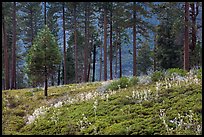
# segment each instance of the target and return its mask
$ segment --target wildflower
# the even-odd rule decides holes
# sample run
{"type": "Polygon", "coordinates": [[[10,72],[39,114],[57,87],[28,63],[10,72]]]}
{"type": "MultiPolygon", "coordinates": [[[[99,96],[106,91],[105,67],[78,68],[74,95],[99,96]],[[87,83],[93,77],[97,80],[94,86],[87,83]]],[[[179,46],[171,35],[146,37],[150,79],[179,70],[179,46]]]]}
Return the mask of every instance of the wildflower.
{"type": "Polygon", "coordinates": [[[60,107],[62,107],[62,102],[60,101],[54,105],[55,108],[60,107]]]}
{"type": "Polygon", "coordinates": [[[144,90],[144,100],[147,100],[148,95],[147,90],[144,90]]]}
{"type": "Polygon", "coordinates": [[[132,94],[132,98],[135,98],[135,91],[133,90],[132,94]]]}
{"type": "Polygon", "coordinates": [[[201,134],[202,130],[202,129],[201,125],[197,125],[197,134],[201,134]]]}
{"type": "Polygon", "coordinates": [[[167,90],[168,86],[167,83],[165,87],[167,90]]]}
{"type": "Polygon", "coordinates": [[[171,88],[171,83],[169,83],[169,88],[171,88]]]}
{"type": "Polygon", "coordinates": [[[109,95],[108,93],[106,96],[106,98],[107,100],[105,101],[108,101],[109,95]]]}

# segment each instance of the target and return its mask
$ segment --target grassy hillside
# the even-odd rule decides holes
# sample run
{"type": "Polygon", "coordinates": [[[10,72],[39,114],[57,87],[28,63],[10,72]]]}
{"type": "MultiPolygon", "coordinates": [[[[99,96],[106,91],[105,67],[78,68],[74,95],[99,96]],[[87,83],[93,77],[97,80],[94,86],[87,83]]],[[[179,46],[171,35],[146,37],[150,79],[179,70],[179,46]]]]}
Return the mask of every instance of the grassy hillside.
{"type": "MultiPolygon", "coordinates": [[[[149,135],[182,134],[202,134],[202,81],[194,75],[188,74],[182,79],[166,79],[162,81],[155,82],[151,82],[148,84],[143,84],[140,82],[136,84],[127,85],[127,88],[120,88],[117,90],[108,90],[104,91],[100,89],[108,82],[99,82],[79,84],[73,84],[56,87],[49,87],[48,92],[48,98],[44,98],[42,89],[31,90],[33,89],[12,90],[2,91],[2,124],[3,134],[43,134],[54,135],[59,134],[63,135],[70,134],[89,134],[93,135],[102,134],[110,135],[114,134],[127,135],[149,135]]],[[[115,83],[115,81],[109,81],[108,83],[115,83]]]]}

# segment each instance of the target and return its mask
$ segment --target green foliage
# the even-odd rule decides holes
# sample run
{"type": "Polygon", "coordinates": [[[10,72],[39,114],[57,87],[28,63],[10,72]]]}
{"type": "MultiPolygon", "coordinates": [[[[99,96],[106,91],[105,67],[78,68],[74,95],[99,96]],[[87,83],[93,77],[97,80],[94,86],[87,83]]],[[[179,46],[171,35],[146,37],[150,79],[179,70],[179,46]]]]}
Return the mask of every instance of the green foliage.
{"type": "Polygon", "coordinates": [[[171,77],[173,74],[177,74],[181,76],[185,76],[187,73],[187,71],[183,69],[175,68],[169,68],[171,69],[167,69],[166,73],[167,71],[167,77],[171,77]]]}
{"type": "Polygon", "coordinates": [[[29,97],[29,96],[33,96],[33,93],[29,91],[24,94],[29,97]]]}
{"type": "Polygon", "coordinates": [[[147,74],[147,70],[150,68],[151,68],[152,63],[151,56],[152,58],[151,53],[151,52],[149,44],[147,41],[144,41],[141,46],[140,48],[139,46],[138,53],[137,61],[138,63],[138,72],[140,72],[139,74],[141,73],[146,75],[147,74]]]}
{"type": "Polygon", "coordinates": [[[181,9],[180,3],[176,3],[166,2],[161,4],[160,4],[156,10],[160,23],[157,28],[156,34],[157,40],[156,38],[157,43],[156,48],[156,58],[158,65],[159,69],[178,68],[182,68],[183,62],[182,53],[184,52],[182,51],[183,43],[182,38],[184,30],[182,22],[184,15],[181,9]]]}
{"type": "Polygon", "coordinates": [[[200,79],[202,79],[202,68],[201,68],[197,70],[197,77],[200,79]]]}
{"type": "Polygon", "coordinates": [[[27,65],[27,72],[30,79],[34,82],[42,83],[44,81],[44,77],[46,73],[48,78],[54,74],[58,67],[59,62],[60,64],[61,56],[60,51],[56,41],[54,37],[47,26],[45,26],[38,34],[34,41],[34,43],[30,49],[26,59],[27,65]],[[47,69],[45,71],[45,65],[47,69]]]}
{"type": "Polygon", "coordinates": [[[151,78],[153,82],[160,81],[164,79],[164,73],[161,71],[154,71],[156,72],[152,73],[151,78]]]}
{"type": "Polygon", "coordinates": [[[189,60],[190,64],[190,68],[192,68],[196,66],[202,66],[202,43],[201,42],[197,42],[195,46],[195,48],[193,51],[192,49],[190,53],[189,54],[189,58],[190,56],[189,60]]]}
{"type": "Polygon", "coordinates": [[[121,88],[127,88],[129,85],[129,79],[126,77],[121,77],[120,79],[112,82],[108,87],[109,90],[117,90],[121,88]]]}
{"type": "Polygon", "coordinates": [[[132,86],[137,85],[139,81],[138,77],[134,76],[131,78],[130,77],[129,84],[132,86]]]}
{"type": "Polygon", "coordinates": [[[119,81],[120,88],[125,88],[129,86],[129,81],[128,77],[121,77],[119,81]]]}

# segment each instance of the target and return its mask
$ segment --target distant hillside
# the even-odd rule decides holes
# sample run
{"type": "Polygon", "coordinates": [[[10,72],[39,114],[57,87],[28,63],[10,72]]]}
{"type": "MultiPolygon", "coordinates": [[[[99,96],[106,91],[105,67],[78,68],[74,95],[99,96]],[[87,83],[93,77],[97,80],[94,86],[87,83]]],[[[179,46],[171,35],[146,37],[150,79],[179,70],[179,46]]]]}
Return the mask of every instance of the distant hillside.
{"type": "MultiPolygon", "coordinates": [[[[43,89],[32,89],[10,90],[2,91],[2,128],[3,134],[8,134],[51,135],[77,135],[81,134],[92,135],[155,135],[178,134],[202,134],[202,79],[190,73],[184,77],[178,75],[172,79],[165,78],[165,80],[151,83],[150,76],[139,77],[138,82],[130,86],[127,82],[126,88],[120,88],[117,90],[106,90],[118,81],[114,81],[73,84],[61,86],[49,87],[48,90],[48,98],[46,99],[43,95],[43,89]]],[[[123,79],[118,86],[121,87],[125,83],[125,79],[123,79]]],[[[132,78],[128,78],[130,83],[132,78]]]]}

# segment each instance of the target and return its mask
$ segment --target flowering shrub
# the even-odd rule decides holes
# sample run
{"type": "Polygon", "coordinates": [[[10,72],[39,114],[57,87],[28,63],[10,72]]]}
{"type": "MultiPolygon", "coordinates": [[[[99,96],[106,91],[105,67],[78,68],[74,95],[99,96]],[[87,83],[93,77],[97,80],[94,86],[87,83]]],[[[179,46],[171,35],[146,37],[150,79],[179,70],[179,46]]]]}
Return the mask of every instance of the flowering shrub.
{"type": "Polygon", "coordinates": [[[166,70],[167,75],[165,76],[170,77],[172,77],[172,75],[177,74],[181,76],[185,76],[187,73],[187,71],[182,69],[176,68],[171,68],[166,70]]]}
{"type": "Polygon", "coordinates": [[[129,86],[129,79],[126,77],[121,77],[118,82],[119,82],[120,88],[125,88],[129,86]]]}
{"type": "Polygon", "coordinates": [[[39,117],[40,115],[44,115],[46,113],[44,112],[48,112],[46,111],[50,109],[49,108],[44,106],[41,107],[35,110],[33,114],[29,116],[28,117],[28,122],[25,124],[29,124],[35,121],[35,119],[39,117]]]}
{"type": "Polygon", "coordinates": [[[117,90],[121,88],[125,88],[129,86],[129,79],[127,77],[123,77],[118,80],[112,82],[108,87],[109,90],[117,90]]]}
{"type": "Polygon", "coordinates": [[[167,132],[167,134],[176,134],[180,135],[178,134],[184,134],[182,133],[186,131],[185,130],[189,129],[194,130],[197,135],[202,133],[202,128],[200,124],[195,120],[196,118],[195,119],[194,114],[191,109],[190,111],[189,109],[189,114],[187,113],[186,115],[182,115],[179,113],[178,112],[178,117],[176,117],[172,120],[168,120],[167,115],[166,117],[165,109],[160,109],[160,113],[159,116],[161,120],[162,120],[167,132]],[[173,124],[175,128],[170,128],[170,123],[173,124]]]}

